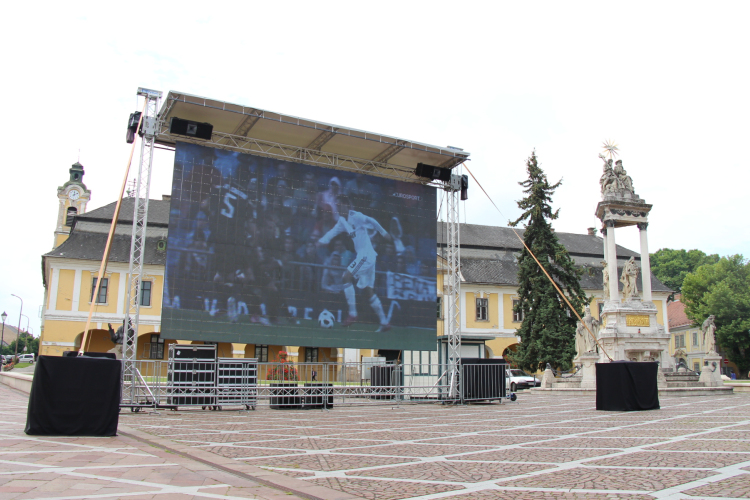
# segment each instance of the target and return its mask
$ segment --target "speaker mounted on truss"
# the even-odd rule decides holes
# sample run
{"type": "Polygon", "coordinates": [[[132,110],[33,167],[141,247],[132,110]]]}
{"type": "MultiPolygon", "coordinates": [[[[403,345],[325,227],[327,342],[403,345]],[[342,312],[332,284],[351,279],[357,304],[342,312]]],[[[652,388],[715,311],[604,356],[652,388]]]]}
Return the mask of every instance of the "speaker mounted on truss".
{"type": "Polygon", "coordinates": [[[213,129],[213,125],[209,123],[202,123],[173,117],[170,122],[169,132],[172,134],[182,135],[207,140],[211,140],[213,129]]]}
{"type": "Polygon", "coordinates": [[[415,173],[417,176],[445,182],[450,182],[451,178],[451,169],[434,166],[422,163],[418,163],[415,173]]]}
{"type": "Polygon", "coordinates": [[[143,126],[141,123],[140,131],[137,130],[139,122],[141,118],[142,113],[138,111],[130,114],[128,122],[126,137],[126,142],[131,145],[134,141],[136,132],[138,132],[141,137],[143,136],[143,126]]]}

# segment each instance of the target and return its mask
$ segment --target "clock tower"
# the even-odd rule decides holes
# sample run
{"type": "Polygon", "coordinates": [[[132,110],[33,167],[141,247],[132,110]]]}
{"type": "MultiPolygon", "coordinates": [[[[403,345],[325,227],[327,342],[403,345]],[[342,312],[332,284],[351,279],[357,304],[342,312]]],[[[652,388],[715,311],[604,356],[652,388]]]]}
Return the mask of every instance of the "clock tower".
{"type": "Polygon", "coordinates": [[[58,187],[57,194],[59,202],[58,217],[55,232],[53,249],[57,247],[67,239],[75,216],[85,213],[86,209],[91,193],[86,187],[82,180],[84,173],[84,168],[80,163],[76,162],[69,170],[70,176],[69,180],[62,186],[58,187]]]}

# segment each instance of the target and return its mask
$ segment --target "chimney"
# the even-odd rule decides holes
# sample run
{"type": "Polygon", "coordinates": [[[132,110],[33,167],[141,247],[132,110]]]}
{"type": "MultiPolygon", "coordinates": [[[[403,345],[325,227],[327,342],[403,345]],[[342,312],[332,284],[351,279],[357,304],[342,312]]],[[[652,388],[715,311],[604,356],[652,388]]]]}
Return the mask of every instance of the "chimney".
{"type": "Polygon", "coordinates": [[[162,194],[162,200],[165,201],[171,201],[171,195],[162,194]]]}
{"type": "Polygon", "coordinates": [[[589,236],[596,236],[596,228],[592,227],[588,227],[587,230],[589,236]]]}

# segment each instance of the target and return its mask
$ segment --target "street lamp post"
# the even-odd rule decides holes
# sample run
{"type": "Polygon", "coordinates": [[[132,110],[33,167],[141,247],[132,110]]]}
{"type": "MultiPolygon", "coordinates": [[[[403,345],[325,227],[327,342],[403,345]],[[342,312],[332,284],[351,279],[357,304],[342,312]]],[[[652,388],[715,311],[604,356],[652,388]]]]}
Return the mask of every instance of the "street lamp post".
{"type": "Polygon", "coordinates": [[[22,298],[14,294],[10,294],[13,296],[17,298],[21,301],[21,307],[19,317],[18,327],[15,348],[14,360],[17,359],[18,350],[18,346],[20,338],[21,317],[22,317],[23,302],[22,298]]]}
{"type": "Polygon", "coordinates": [[[7,317],[7,313],[4,311],[0,316],[2,319],[2,332],[0,335],[0,351],[2,350],[2,346],[4,342],[4,330],[5,322],[7,317]]]}

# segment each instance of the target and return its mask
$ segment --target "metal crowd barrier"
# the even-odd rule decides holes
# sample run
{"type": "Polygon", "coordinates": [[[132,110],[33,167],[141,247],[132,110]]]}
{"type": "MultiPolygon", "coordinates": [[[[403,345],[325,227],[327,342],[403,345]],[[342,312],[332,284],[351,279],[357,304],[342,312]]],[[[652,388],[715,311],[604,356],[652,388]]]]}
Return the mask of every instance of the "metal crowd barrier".
{"type": "Polygon", "coordinates": [[[447,364],[394,364],[338,363],[259,362],[255,359],[221,358],[211,359],[187,358],[172,358],[168,361],[140,360],[136,362],[139,376],[135,383],[135,398],[127,401],[125,395],[133,393],[127,380],[123,392],[123,407],[130,407],[137,411],[143,408],[191,408],[212,409],[235,408],[254,409],[259,406],[280,409],[330,408],[338,406],[419,403],[461,403],[502,401],[511,397],[507,387],[506,364],[462,364],[459,372],[461,391],[460,397],[450,397],[447,364]]]}

